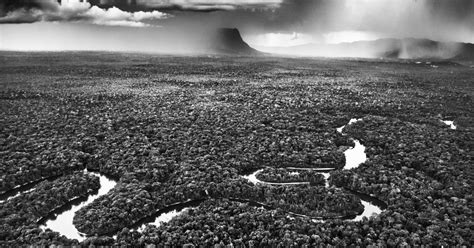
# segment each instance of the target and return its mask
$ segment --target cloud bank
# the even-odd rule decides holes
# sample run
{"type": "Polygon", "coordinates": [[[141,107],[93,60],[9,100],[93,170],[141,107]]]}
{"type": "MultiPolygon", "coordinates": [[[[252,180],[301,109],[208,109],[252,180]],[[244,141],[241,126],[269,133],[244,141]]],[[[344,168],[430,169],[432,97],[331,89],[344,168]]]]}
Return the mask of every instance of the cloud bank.
{"type": "Polygon", "coordinates": [[[94,6],[87,2],[81,2],[74,0],[65,1],[61,4],[53,0],[36,0],[34,1],[19,1],[7,2],[4,7],[4,16],[0,18],[0,23],[22,23],[45,22],[76,22],[87,23],[110,26],[125,26],[138,27],[151,26],[146,21],[168,18],[170,15],[156,10],[150,11],[127,12],[115,7],[104,9],[94,6]]]}
{"type": "Polygon", "coordinates": [[[174,8],[182,10],[194,10],[198,11],[213,10],[233,10],[241,8],[275,8],[279,7],[283,0],[164,0],[137,0],[137,5],[146,8],[156,8],[160,9],[165,8],[174,8]]]}
{"type": "Polygon", "coordinates": [[[62,0],[63,4],[58,4],[58,0],[1,0],[0,5],[0,23],[28,23],[42,21],[84,22],[105,25],[147,26],[151,24],[162,25],[162,20],[172,15],[175,17],[164,23],[172,26],[178,24],[192,25],[203,28],[237,27],[245,34],[261,35],[284,34],[291,35],[295,33],[312,36],[315,41],[324,41],[332,33],[340,35],[357,32],[363,36],[375,34],[385,37],[402,38],[407,37],[426,38],[438,40],[474,42],[474,0],[82,0],[62,0]]]}
{"type": "Polygon", "coordinates": [[[324,39],[325,33],[355,31],[380,34],[384,37],[392,37],[397,38],[412,37],[451,41],[469,41],[474,42],[474,0],[468,0],[285,0],[279,9],[252,16],[246,16],[245,20],[251,19],[247,25],[249,29],[254,29],[256,33],[261,34],[262,29],[269,33],[282,32],[291,33],[295,32],[313,35],[315,39],[324,39]],[[251,23],[258,23],[251,27],[251,23]]]}
{"type": "MultiPolygon", "coordinates": [[[[287,47],[300,46],[308,43],[322,45],[386,38],[402,39],[407,38],[418,38],[446,42],[463,42],[474,43],[474,0],[82,0],[62,0],[62,5],[56,0],[0,0],[0,23],[35,23],[30,25],[0,25],[5,49],[31,46],[29,41],[43,37],[42,33],[52,29],[55,33],[50,36],[62,37],[67,30],[72,39],[57,45],[69,44],[63,49],[90,49],[83,44],[91,45],[91,49],[116,50],[136,50],[153,51],[157,50],[184,51],[194,51],[190,36],[202,36],[221,27],[235,27],[240,30],[244,39],[252,46],[265,47],[287,47]],[[134,42],[121,43],[117,37],[124,41],[126,37],[135,38],[134,42]],[[135,45],[139,39],[144,41],[142,45],[135,45]],[[51,26],[68,27],[61,29],[55,29],[51,26]],[[101,32],[87,32],[93,28],[101,32]],[[82,40],[90,39],[91,43],[86,43],[82,40]],[[61,25],[49,23],[60,21],[61,25]],[[133,29],[128,27],[146,27],[133,29]],[[146,28],[159,26],[162,28],[146,28]]],[[[38,45],[37,49],[51,49],[51,40],[38,45]]],[[[305,55],[307,50],[302,50],[305,55]]]]}

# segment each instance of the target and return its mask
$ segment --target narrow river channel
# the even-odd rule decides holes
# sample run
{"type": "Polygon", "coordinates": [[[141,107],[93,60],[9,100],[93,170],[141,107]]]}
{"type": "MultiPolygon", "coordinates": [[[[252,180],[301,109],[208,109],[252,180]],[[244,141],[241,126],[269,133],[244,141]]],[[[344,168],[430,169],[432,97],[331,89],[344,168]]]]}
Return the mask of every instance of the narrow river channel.
{"type": "Polygon", "coordinates": [[[107,194],[112,188],[114,188],[117,182],[99,173],[94,172],[90,172],[86,170],[83,172],[89,174],[94,175],[100,178],[100,187],[97,194],[91,195],[87,197],[87,199],[81,202],[74,205],[69,209],[46,221],[40,228],[44,230],[48,228],[61,234],[71,239],[76,239],[79,241],[83,241],[86,237],[85,235],[79,232],[73,224],[73,219],[76,212],[83,207],[84,207],[91,203],[96,199],[103,195],[107,194]]]}
{"type": "MultiPolygon", "coordinates": [[[[44,230],[48,228],[61,234],[71,239],[76,239],[80,241],[86,240],[86,235],[79,232],[73,224],[73,219],[76,212],[83,207],[88,205],[101,196],[107,194],[117,183],[117,182],[99,173],[86,171],[83,173],[87,173],[100,177],[100,188],[96,194],[88,196],[86,200],[78,199],[73,200],[74,204],[64,206],[67,210],[59,209],[58,214],[53,216],[42,223],[40,227],[44,230]]],[[[199,199],[186,202],[173,204],[156,212],[156,213],[144,218],[129,228],[142,232],[148,224],[158,226],[181,214],[186,212],[195,207],[206,199],[199,199]]],[[[373,197],[346,189],[348,191],[358,196],[361,200],[361,202],[364,207],[364,211],[350,220],[355,221],[360,221],[364,217],[369,217],[375,214],[380,214],[386,206],[383,202],[373,197]]],[[[355,145],[344,152],[346,160],[346,163],[343,169],[346,170],[356,168],[367,160],[365,152],[365,147],[357,140],[353,140],[355,145]]],[[[269,183],[259,180],[256,176],[265,169],[260,169],[250,174],[242,177],[255,184],[282,185],[302,185],[309,184],[309,182],[269,183]]],[[[299,174],[298,170],[312,170],[324,176],[325,182],[325,187],[329,187],[328,179],[331,171],[335,170],[335,168],[305,168],[287,167],[286,169],[294,171],[288,173],[299,174]]],[[[343,131],[344,127],[362,119],[351,119],[348,124],[337,129],[338,132],[344,135],[343,131]]],[[[315,222],[324,222],[323,219],[313,218],[315,222]]],[[[300,216],[304,215],[294,214],[300,216]]]]}
{"type": "MultiPolygon", "coordinates": [[[[361,202],[364,207],[364,211],[350,220],[355,221],[359,221],[363,219],[363,217],[368,217],[382,213],[382,209],[386,207],[386,204],[379,200],[373,197],[363,194],[357,192],[349,191],[358,196],[361,200],[361,202]]],[[[346,162],[343,168],[345,170],[349,170],[355,168],[359,166],[367,160],[367,156],[365,152],[365,147],[357,140],[353,140],[355,145],[351,148],[347,149],[344,153],[346,162]]],[[[257,175],[265,169],[259,169],[251,174],[242,177],[255,184],[280,185],[288,185],[309,184],[309,182],[303,182],[275,183],[265,182],[258,179],[257,175]]],[[[318,172],[324,176],[325,180],[325,186],[329,187],[328,179],[330,175],[329,171],[336,169],[334,168],[302,168],[288,167],[285,169],[294,170],[312,170],[318,172]]],[[[338,128],[336,130],[343,135],[345,135],[343,131],[345,127],[354,123],[363,120],[361,119],[351,119],[348,124],[338,128]]],[[[290,174],[296,172],[289,172],[290,174]]]]}

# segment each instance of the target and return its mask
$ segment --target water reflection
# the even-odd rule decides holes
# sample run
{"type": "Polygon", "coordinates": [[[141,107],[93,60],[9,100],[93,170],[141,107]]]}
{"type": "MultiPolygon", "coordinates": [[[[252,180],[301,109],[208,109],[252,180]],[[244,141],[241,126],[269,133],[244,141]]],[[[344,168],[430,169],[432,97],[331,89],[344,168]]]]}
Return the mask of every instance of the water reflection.
{"type": "Polygon", "coordinates": [[[5,203],[3,202],[8,201],[10,200],[18,197],[23,194],[25,194],[31,192],[37,188],[32,188],[30,189],[29,189],[25,191],[18,191],[15,195],[9,196],[7,198],[0,200],[0,203],[5,203]]]}
{"type": "Polygon", "coordinates": [[[266,182],[260,181],[260,180],[256,178],[256,175],[263,171],[265,169],[260,169],[256,171],[249,175],[243,176],[243,178],[248,180],[249,181],[254,184],[260,183],[264,183],[266,182]]]}
{"type": "Polygon", "coordinates": [[[86,238],[84,234],[79,232],[73,224],[73,218],[76,212],[83,207],[91,203],[96,199],[101,196],[106,194],[116,185],[116,181],[110,179],[105,176],[98,173],[85,171],[87,173],[96,176],[100,178],[100,187],[96,195],[90,195],[87,200],[83,201],[76,205],[74,205],[68,210],[59,214],[54,219],[50,219],[44,224],[39,227],[44,230],[48,228],[61,234],[71,239],[77,239],[78,241],[82,241],[86,238]]]}
{"type": "Polygon", "coordinates": [[[61,176],[62,175],[54,175],[56,176],[44,177],[42,178],[37,180],[26,183],[22,185],[17,186],[12,189],[9,190],[0,195],[0,203],[3,203],[10,200],[20,196],[20,195],[31,192],[35,189],[37,185],[45,180],[52,181],[53,181],[61,176]]]}
{"type": "Polygon", "coordinates": [[[441,120],[442,122],[449,126],[450,126],[451,129],[455,130],[457,128],[454,124],[454,121],[442,120],[441,120]]]}
{"type": "MultiPolygon", "coordinates": [[[[271,182],[267,182],[259,180],[256,176],[258,174],[264,170],[265,169],[261,169],[256,171],[251,174],[246,176],[241,176],[245,179],[246,179],[254,184],[258,184],[258,183],[262,184],[273,185],[304,185],[311,184],[308,182],[287,182],[283,183],[271,182]]],[[[288,173],[291,174],[291,172],[288,173]]]]}
{"type": "Polygon", "coordinates": [[[352,148],[350,148],[344,152],[346,161],[346,163],[343,169],[349,169],[356,168],[367,160],[367,157],[365,151],[365,146],[362,145],[358,140],[354,140],[355,146],[352,148]]]}
{"type": "Polygon", "coordinates": [[[382,211],[382,209],[375,205],[374,205],[367,201],[361,200],[362,205],[364,206],[364,210],[363,213],[357,216],[352,220],[355,221],[360,221],[364,218],[362,217],[366,217],[368,218],[374,215],[377,215],[381,213],[382,211]]]}
{"type": "MultiPolygon", "coordinates": [[[[383,209],[387,207],[385,203],[371,196],[363,194],[347,189],[350,193],[357,195],[361,200],[361,202],[364,207],[364,211],[350,220],[355,221],[361,221],[365,217],[369,218],[370,217],[381,213],[383,209]]],[[[355,144],[353,148],[349,148],[344,152],[345,156],[346,163],[343,169],[351,169],[359,167],[363,163],[367,160],[367,156],[365,152],[365,147],[357,140],[353,140],[355,144]]],[[[330,175],[329,171],[334,170],[334,168],[302,168],[288,167],[285,169],[312,170],[319,171],[324,176],[325,180],[325,187],[329,187],[329,183],[328,179],[330,175]]],[[[266,182],[262,181],[256,178],[256,175],[264,170],[262,169],[256,171],[249,175],[242,177],[255,184],[259,183],[264,184],[273,184],[266,182]]],[[[337,128],[337,132],[338,132],[344,135],[343,130],[346,126],[362,120],[353,118],[349,122],[348,124],[341,127],[337,128]]],[[[324,222],[324,220],[312,219],[313,222],[317,223],[324,222]]],[[[295,172],[289,172],[290,175],[295,175],[295,172]]]]}
{"type": "Polygon", "coordinates": [[[350,125],[359,121],[362,121],[362,119],[357,119],[354,118],[350,119],[350,120],[347,125],[342,126],[338,128],[336,128],[337,132],[341,133],[341,134],[343,133],[343,129],[348,125],[350,125]]]}
{"type": "Polygon", "coordinates": [[[188,207],[187,207],[180,210],[174,209],[172,211],[164,213],[157,217],[154,222],[150,223],[144,224],[137,229],[137,231],[141,232],[145,229],[147,225],[153,225],[157,227],[158,227],[162,224],[170,221],[175,217],[184,213],[191,209],[193,209],[188,207]]]}
{"type": "MultiPolygon", "coordinates": [[[[371,196],[364,194],[349,189],[345,189],[349,192],[359,197],[364,208],[363,212],[361,214],[345,219],[349,221],[361,221],[365,217],[369,218],[371,216],[380,214],[387,206],[385,203],[371,196]]],[[[265,169],[261,169],[256,171],[249,175],[243,176],[242,177],[248,180],[254,184],[260,183],[261,184],[273,185],[276,183],[271,183],[259,180],[255,176],[265,169]]],[[[321,218],[315,219],[314,217],[290,212],[294,216],[306,217],[311,218],[314,223],[321,223],[325,222],[324,219],[319,219],[321,218]]],[[[323,175],[325,179],[325,187],[329,187],[329,183],[328,178],[330,177],[330,173],[318,173],[323,175]]],[[[281,183],[278,185],[283,185],[286,183],[281,183]]],[[[305,169],[311,169],[310,167],[305,169]]]]}

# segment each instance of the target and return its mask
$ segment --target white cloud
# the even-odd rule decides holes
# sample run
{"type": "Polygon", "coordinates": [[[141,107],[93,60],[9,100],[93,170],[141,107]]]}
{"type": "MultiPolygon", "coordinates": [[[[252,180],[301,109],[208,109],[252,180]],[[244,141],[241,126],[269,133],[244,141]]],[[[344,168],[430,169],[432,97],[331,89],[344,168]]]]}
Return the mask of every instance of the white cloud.
{"type": "Polygon", "coordinates": [[[148,19],[159,19],[166,18],[167,15],[161,12],[154,10],[156,11],[146,12],[141,11],[137,12],[134,12],[133,15],[133,19],[137,21],[140,21],[148,19]]]}
{"type": "Polygon", "coordinates": [[[106,10],[100,8],[96,6],[93,6],[79,15],[81,15],[95,24],[114,26],[128,26],[139,27],[150,26],[142,21],[151,20],[162,19],[167,17],[167,15],[159,11],[145,12],[142,11],[134,13],[128,12],[123,11],[115,7],[110,8],[106,10]]]}
{"type": "Polygon", "coordinates": [[[121,10],[115,7],[104,9],[94,6],[87,2],[81,2],[71,0],[60,4],[54,1],[52,1],[58,5],[54,8],[44,9],[18,9],[9,13],[4,17],[0,17],[0,23],[29,22],[43,21],[68,22],[77,22],[90,23],[99,25],[116,26],[125,26],[140,27],[151,26],[146,21],[166,18],[170,15],[154,10],[156,11],[145,12],[141,11],[133,13],[121,10]]]}

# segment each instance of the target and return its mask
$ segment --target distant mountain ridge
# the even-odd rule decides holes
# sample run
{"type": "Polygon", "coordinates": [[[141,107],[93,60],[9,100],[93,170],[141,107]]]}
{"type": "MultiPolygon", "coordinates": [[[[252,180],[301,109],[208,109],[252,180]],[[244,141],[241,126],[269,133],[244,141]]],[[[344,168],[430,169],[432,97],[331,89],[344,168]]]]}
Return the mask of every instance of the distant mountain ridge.
{"type": "Polygon", "coordinates": [[[474,61],[474,44],[453,42],[443,42],[426,39],[406,38],[404,39],[380,39],[372,41],[362,41],[334,44],[308,44],[297,46],[282,48],[271,48],[268,52],[279,54],[302,56],[340,57],[382,58],[417,59],[444,59],[474,61]]]}
{"type": "Polygon", "coordinates": [[[382,39],[375,42],[382,43],[387,42],[391,44],[391,49],[385,52],[381,51],[380,57],[389,58],[422,59],[453,59],[472,60],[474,57],[474,45],[468,43],[446,42],[441,42],[428,39],[423,39],[408,38],[404,39],[382,39]]]}

